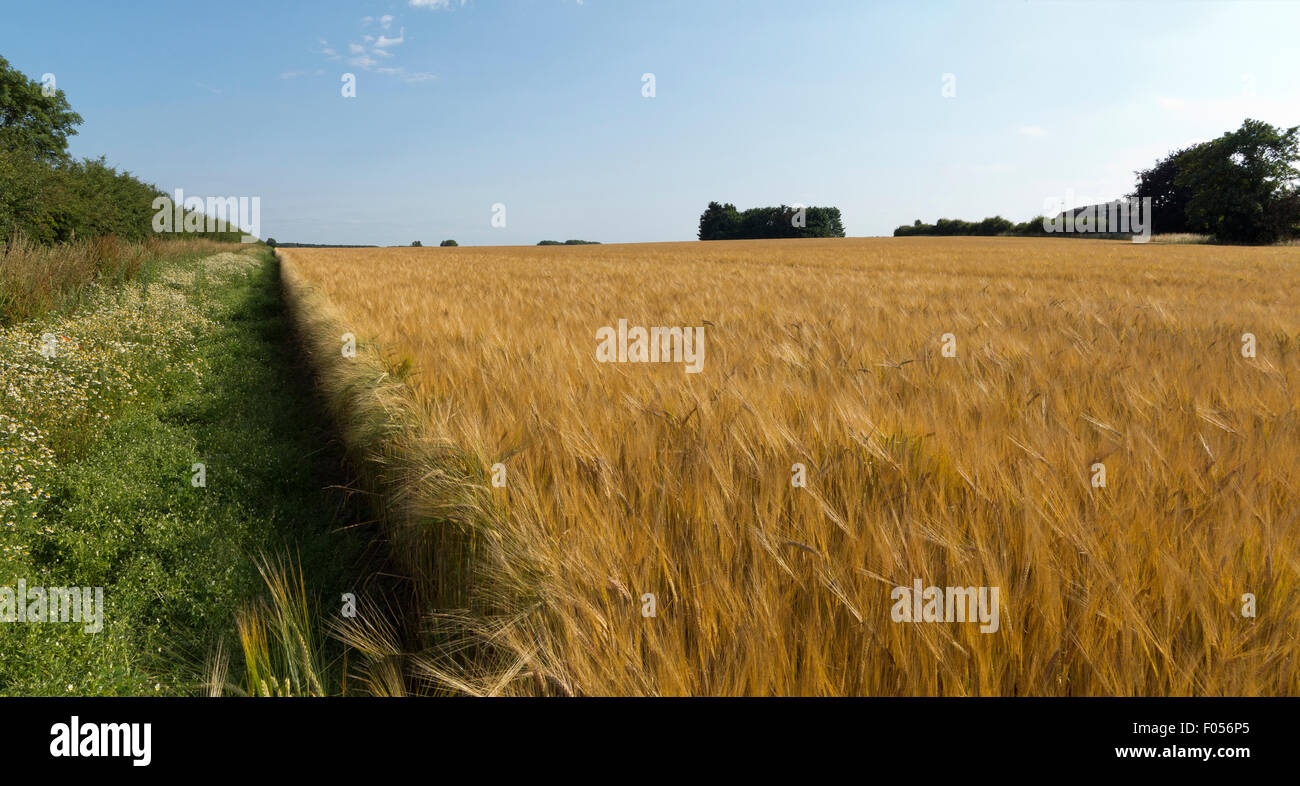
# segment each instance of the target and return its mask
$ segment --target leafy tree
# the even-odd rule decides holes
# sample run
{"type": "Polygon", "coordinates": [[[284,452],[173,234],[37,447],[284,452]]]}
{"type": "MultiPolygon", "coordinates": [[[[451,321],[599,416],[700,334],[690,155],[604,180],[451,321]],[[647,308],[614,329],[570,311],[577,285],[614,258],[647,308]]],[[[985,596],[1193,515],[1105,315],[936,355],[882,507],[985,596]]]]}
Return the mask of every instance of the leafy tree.
{"type": "Polygon", "coordinates": [[[1023,223],[1015,225],[1012,232],[1019,235],[1044,235],[1048,234],[1044,226],[1047,217],[1042,215],[1038,215],[1023,223]]]}
{"type": "Polygon", "coordinates": [[[839,209],[834,207],[818,207],[796,208],[792,206],[758,207],[739,212],[733,204],[721,204],[715,201],[710,203],[700,218],[698,239],[705,240],[818,237],[843,237],[845,234],[839,209]],[[801,209],[802,221],[798,220],[801,209]]]}
{"type": "Polygon", "coordinates": [[[897,237],[914,236],[995,236],[1009,234],[1021,234],[1041,232],[1041,216],[1023,224],[1016,224],[1000,216],[994,216],[975,222],[953,219],[939,218],[934,225],[924,223],[918,219],[911,225],[903,225],[896,228],[892,234],[897,237]]]}
{"type": "Polygon", "coordinates": [[[417,240],[411,243],[411,247],[422,247],[422,242],[417,240]]]}
{"type": "Polygon", "coordinates": [[[994,236],[1003,234],[1011,231],[1014,226],[1012,222],[1000,216],[996,216],[983,219],[975,228],[975,234],[982,236],[994,236]]]}
{"type": "Polygon", "coordinates": [[[27,149],[36,158],[47,161],[53,161],[66,155],[68,137],[77,133],[75,127],[83,122],[81,116],[72,111],[62,90],[56,90],[50,97],[44,94],[42,85],[11,66],[5,58],[0,57],[0,140],[27,149]]]}
{"type": "Polygon", "coordinates": [[[1193,151],[1202,146],[1194,146],[1173,152],[1156,163],[1152,168],[1135,172],[1138,182],[1135,191],[1128,196],[1141,199],[1149,196],[1152,200],[1152,231],[1162,233],[1181,233],[1190,231],[1186,210],[1192,194],[1188,187],[1177,183],[1179,174],[1190,160],[1193,151]]]}
{"type": "Polygon", "coordinates": [[[441,242],[440,245],[442,247],[457,247],[458,243],[453,239],[448,239],[441,242]]]}
{"type": "Polygon", "coordinates": [[[48,165],[36,160],[26,146],[0,133],[0,243],[8,242],[18,231],[39,242],[52,242],[54,233],[50,211],[55,188],[56,171],[48,165]]]}
{"type": "Polygon", "coordinates": [[[265,242],[268,247],[273,248],[277,248],[277,241],[273,238],[268,238],[265,242]]]}
{"type": "Polygon", "coordinates": [[[1284,129],[1248,118],[1239,129],[1191,149],[1182,161],[1174,183],[1188,192],[1186,211],[1188,226],[1193,230],[1214,235],[1217,239],[1240,242],[1273,242],[1296,234],[1300,227],[1300,193],[1297,188],[1300,177],[1296,164],[1300,159],[1300,126],[1284,129]]]}
{"type": "Polygon", "coordinates": [[[806,230],[802,236],[819,237],[845,237],[845,232],[839,207],[808,207],[806,211],[806,230]]]}
{"type": "Polygon", "coordinates": [[[710,203],[700,218],[698,234],[698,240],[722,240],[736,237],[741,225],[741,217],[735,206],[729,203],[724,205],[715,201],[710,203]]]}

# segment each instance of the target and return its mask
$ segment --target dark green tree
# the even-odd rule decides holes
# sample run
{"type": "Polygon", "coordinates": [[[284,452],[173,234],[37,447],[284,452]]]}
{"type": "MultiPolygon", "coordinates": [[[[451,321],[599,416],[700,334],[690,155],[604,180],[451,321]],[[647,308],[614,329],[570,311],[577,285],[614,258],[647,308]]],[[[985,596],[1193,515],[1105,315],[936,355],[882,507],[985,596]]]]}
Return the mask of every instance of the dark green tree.
{"type": "Polygon", "coordinates": [[[1013,229],[1014,223],[1000,216],[994,216],[983,219],[975,228],[975,234],[982,236],[994,236],[1009,232],[1013,229]]]}
{"type": "Polygon", "coordinates": [[[1189,150],[1182,161],[1174,183],[1188,192],[1186,215],[1189,228],[1232,242],[1272,242],[1296,235],[1300,221],[1300,195],[1297,191],[1300,175],[1295,163],[1300,160],[1300,126],[1283,129],[1248,118],[1240,128],[1189,150]]]}
{"type": "Polygon", "coordinates": [[[800,236],[817,237],[845,237],[845,232],[839,207],[809,207],[806,211],[806,228],[800,236]]]}
{"type": "Polygon", "coordinates": [[[741,222],[741,217],[735,205],[728,203],[724,205],[715,201],[710,203],[700,218],[698,234],[698,240],[719,240],[730,239],[736,236],[740,228],[741,222]]]}
{"type": "Polygon", "coordinates": [[[448,239],[441,242],[440,245],[442,247],[457,247],[458,243],[453,239],[448,239]]]}
{"type": "Polygon", "coordinates": [[[1194,146],[1173,152],[1148,169],[1135,172],[1138,179],[1136,190],[1128,196],[1141,199],[1149,196],[1152,200],[1152,231],[1159,233],[1181,233],[1190,231],[1186,210],[1191,197],[1190,188],[1177,184],[1178,176],[1190,159],[1193,151],[1202,146],[1194,146]]]}
{"type": "Polygon", "coordinates": [[[37,159],[53,161],[66,155],[68,137],[77,133],[75,127],[83,122],[81,116],[72,111],[62,90],[55,90],[52,95],[45,95],[44,86],[11,66],[5,58],[0,57],[0,140],[26,149],[37,159]]]}

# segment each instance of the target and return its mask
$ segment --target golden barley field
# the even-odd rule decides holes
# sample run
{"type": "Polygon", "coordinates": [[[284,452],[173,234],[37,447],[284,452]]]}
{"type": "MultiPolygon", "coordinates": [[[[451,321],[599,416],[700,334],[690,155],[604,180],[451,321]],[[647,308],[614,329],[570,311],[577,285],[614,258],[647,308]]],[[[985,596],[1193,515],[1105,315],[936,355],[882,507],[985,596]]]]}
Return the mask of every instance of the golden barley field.
{"type": "MultiPolygon", "coordinates": [[[[1141,244],[1075,239],[890,238],[584,246],[280,250],[285,280],[302,323],[315,308],[319,345],[338,347],[344,331],[383,356],[394,418],[416,418],[435,450],[390,493],[424,498],[425,527],[459,526],[466,558],[435,553],[410,562],[417,579],[451,591],[426,594],[422,613],[439,643],[402,661],[429,684],[468,693],[612,695],[1296,695],[1300,684],[1300,248],[1141,244]],[[703,371],[687,374],[683,363],[598,363],[597,331],[622,319],[635,326],[703,326],[703,371]],[[999,588],[998,630],[967,621],[894,621],[893,589],[923,585],[999,588]],[[467,665],[447,636],[474,636],[495,655],[467,665]],[[490,485],[496,463],[505,465],[504,487],[490,485]]],[[[347,375],[352,359],[322,351],[324,374],[347,375]]]]}

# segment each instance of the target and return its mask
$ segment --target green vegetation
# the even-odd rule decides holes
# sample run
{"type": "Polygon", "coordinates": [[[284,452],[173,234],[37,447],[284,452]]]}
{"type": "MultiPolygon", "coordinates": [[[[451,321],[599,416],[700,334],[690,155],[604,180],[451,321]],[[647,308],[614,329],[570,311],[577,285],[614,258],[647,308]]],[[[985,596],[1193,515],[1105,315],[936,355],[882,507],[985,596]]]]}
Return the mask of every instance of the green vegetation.
{"type": "Polygon", "coordinates": [[[911,226],[900,226],[893,233],[895,237],[920,235],[935,236],[992,236],[1008,234],[1031,235],[1046,234],[1043,228],[1043,218],[1040,216],[1022,224],[1016,224],[1000,216],[993,216],[977,222],[940,218],[933,224],[925,224],[918,220],[911,226]]]}
{"type": "Polygon", "coordinates": [[[440,244],[441,247],[457,247],[459,244],[453,239],[446,239],[448,240],[443,240],[440,244]]]}
{"type": "Polygon", "coordinates": [[[5,58],[0,57],[0,146],[23,148],[35,158],[43,161],[52,162],[62,158],[66,150],[68,137],[77,134],[75,127],[83,122],[81,116],[72,111],[62,90],[50,90],[46,85],[29,79],[19,71],[11,67],[5,58]]]}
{"type": "Polygon", "coordinates": [[[800,208],[789,206],[751,208],[740,213],[732,203],[722,204],[715,201],[710,203],[700,218],[698,236],[699,240],[722,240],[776,238],[845,237],[840,211],[837,207],[814,207],[800,208]]]}
{"type": "Polygon", "coordinates": [[[153,239],[137,243],[124,242],[113,236],[102,236],[94,239],[50,246],[38,244],[21,237],[0,248],[0,327],[43,316],[52,311],[67,313],[76,308],[86,294],[104,286],[118,286],[167,258],[228,250],[237,246],[199,239],[161,241],[153,239]]]}
{"type": "Polygon", "coordinates": [[[99,284],[116,285],[132,277],[160,258],[196,252],[196,241],[238,241],[242,233],[225,231],[160,235],[153,231],[154,201],[162,192],[99,159],[75,160],[67,156],[67,141],[83,119],[71,109],[63,92],[29,79],[0,56],[0,327],[40,316],[49,310],[74,308],[83,292],[99,284]],[[169,248],[168,243],[186,243],[169,248]]]}
{"type": "Polygon", "coordinates": [[[570,246],[575,245],[590,245],[599,244],[599,241],[590,241],[574,239],[562,241],[546,240],[541,241],[536,245],[543,246],[549,246],[566,245],[570,246]]]}
{"type": "MultiPolygon", "coordinates": [[[[118,288],[97,287],[76,313],[0,329],[0,371],[11,393],[0,402],[0,586],[103,587],[106,610],[102,632],[87,634],[79,623],[1,623],[0,694],[112,695],[201,692],[210,658],[237,628],[246,633],[266,587],[296,586],[300,607],[324,595],[333,610],[360,558],[358,539],[345,534],[355,518],[343,495],[323,490],[340,481],[341,456],[332,451],[307,374],[299,366],[279,290],[277,264],[266,250],[239,253],[169,257],[143,269],[139,278],[118,288]],[[303,570],[272,569],[261,557],[283,554],[303,570]],[[304,575],[313,583],[275,584],[271,579],[304,575]],[[57,338],[53,354],[38,352],[50,334],[57,338]],[[202,486],[196,486],[196,464],[203,464],[202,486]]],[[[340,647],[322,639],[312,651],[319,661],[337,661],[340,647]]],[[[248,673],[218,675],[232,686],[249,685],[248,673]]],[[[336,685],[320,685],[321,692],[339,692],[336,685]]]]}
{"type": "MultiPolygon", "coordinates": [[[[155,236],[152,225],[155,198],[166,195],[156,187],[108,165],[104,158],[75,160],[67,155],[67,141],[83,119],[71,109],[62,90],[49,90],[10,66],[6,59],[0,56],[0,244],[10,244],[20,235],[43,244],[71,242],[110,235],[138,243],[155,236]]],[[[220,231],[208,233],[185,233],[190,236],[237,242],[240,232],[220,231]]]]}
{"type": "Polygon", "coordinates": [[[1175,193],[1184,196],[1185,231],[1208,234],[1227,242],[1272,243],[1300,236],[1300,173],[1295,164],[1300,160],[1300,126],[1281,130],[1263,122],[1248,119],[1235,131],[1177,154],[1177,172],[1174,182],[1175,193]]]}

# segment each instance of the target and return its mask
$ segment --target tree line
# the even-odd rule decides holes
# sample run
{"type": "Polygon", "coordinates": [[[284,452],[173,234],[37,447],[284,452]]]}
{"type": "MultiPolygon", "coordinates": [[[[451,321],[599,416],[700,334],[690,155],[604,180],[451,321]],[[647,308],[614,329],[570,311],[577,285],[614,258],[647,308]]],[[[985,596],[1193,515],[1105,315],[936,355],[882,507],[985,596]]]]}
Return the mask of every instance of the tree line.
{"type": "MultiPolygon", "coordinates": [[[[158,236],[153,232],[154,199],[165,194],[156,187],[107,164],[105,158],[76,160],[67,154],[68,140],[84,120],[72,110],[63,91],[31,79],[0,57],[0,246],[20,235],[44,245],[112,235],[132,242],[158,236]]],[[[238,241],[242,233],[237,232],[185,233],[190,236],[238,241]]]]}
{"type": "Polygon", "coordinates": [[[894,236],[909,236],[918,235],[941,236],[991,236],[1011,234],[1044,234],[1042,216],[1023,223],[1017,224],[1000,216],[992,216],[977,222],[943,218],[939,219],[933,224],[926,224],[918,220],[912,225],[899,226],[894,232],[894,236]]]}
{"type": "MultiPolygon", "coordinates": [[[[1136,188],[1127,197],[1137,199],[1150,198],[1153,233],[1190,233],[1206,235],[1223,242],[1248,243],[1271,243],[1300,237],[1300,138],[1300,126],[1285,129],[1247,118],[1238,130],[1228,132],[1215,139],[1172,152],[1148,169],[1136,171],[1136,188]]],[[[918,221],[895,228],[894,236],[933,235],[1047,235],[1041,215],[1018,225],[997,216],[978,222],[944,219],[928,225],[918,221]]]]}
{"type": "Polygon", "coordinates": [[[845,237],[839,207],[798,207],[782,205],[778,207],[758,207],[739,211],[734,204],[712,201],[700,217],[698,235],[699,240],[723,240],[746,239],[822,237],[845,237]]]}

